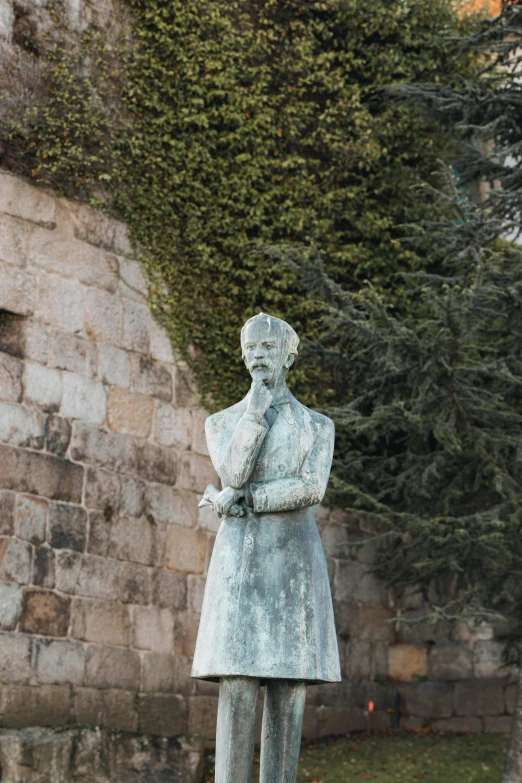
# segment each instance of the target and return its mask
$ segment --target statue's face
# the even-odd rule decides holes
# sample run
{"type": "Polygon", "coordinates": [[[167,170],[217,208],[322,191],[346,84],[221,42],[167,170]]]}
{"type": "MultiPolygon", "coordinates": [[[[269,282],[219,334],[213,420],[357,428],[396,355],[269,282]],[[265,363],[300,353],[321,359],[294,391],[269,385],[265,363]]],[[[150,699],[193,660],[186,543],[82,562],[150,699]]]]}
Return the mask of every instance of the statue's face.
{"type": "Polygon", "coordinates": [[[282,380],[293,361],[293,357],[287,357],[285,341],[281,328],[277,323],[259,320],[248,325],[244,333],[243,348],[243,354],[245,363],[253,380],[261,380],[268,385],[276,385],[282,380]]]}

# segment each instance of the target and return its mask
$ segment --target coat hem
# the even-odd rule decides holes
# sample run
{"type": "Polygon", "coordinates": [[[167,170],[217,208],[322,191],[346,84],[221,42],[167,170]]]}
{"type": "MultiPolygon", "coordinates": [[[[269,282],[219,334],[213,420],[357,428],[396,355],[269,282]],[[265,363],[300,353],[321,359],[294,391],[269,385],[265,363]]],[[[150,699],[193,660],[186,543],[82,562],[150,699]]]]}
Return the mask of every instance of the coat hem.
{"type": "Polygon", "coordinates": [[[219,683],[222,677],[249,677],[255,679],[259,679],[262,685],[269,680],[294,680],[297,682],[304,682],[308,685],[317,685],[331,683],[342,682],[342,676],[323,678],[311,678],[285,675],[287,676],[276,677],[269,675],[254,674],[242,672],[228,672],[221,674],[191,674],[191,679],[196,679],[210,681],[219,683]]]}

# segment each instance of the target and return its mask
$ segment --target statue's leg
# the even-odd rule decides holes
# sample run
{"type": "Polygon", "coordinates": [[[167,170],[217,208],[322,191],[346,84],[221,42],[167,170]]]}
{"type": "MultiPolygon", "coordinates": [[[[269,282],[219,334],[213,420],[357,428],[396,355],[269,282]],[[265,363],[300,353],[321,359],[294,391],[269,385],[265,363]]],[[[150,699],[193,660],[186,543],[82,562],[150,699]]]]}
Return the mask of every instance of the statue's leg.
{"type": "Polygon", "coordinates": [[[261,768],[260,779],[261,783],[295,783],[297,775],[306,692],[306,684],[300,681],[290,680],[268,680],[265,693],[262,729],[261,750],[261,768]]]}
{"type": "Polygon", "coordinates": [[[259,679],[239,676],[223,677],[220,682],[217,723],[215,783],[250,783],[255,740],[257,709],[260,683],[259,679]]]}

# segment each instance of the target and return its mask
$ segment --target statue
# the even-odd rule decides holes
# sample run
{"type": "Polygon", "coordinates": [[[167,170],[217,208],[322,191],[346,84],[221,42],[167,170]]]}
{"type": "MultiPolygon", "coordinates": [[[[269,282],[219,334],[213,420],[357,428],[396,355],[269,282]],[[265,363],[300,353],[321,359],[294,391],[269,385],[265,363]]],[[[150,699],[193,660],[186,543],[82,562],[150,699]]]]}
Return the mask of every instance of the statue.
{"type": "Polygon", "coordinates": [[[191,677],[220,681],[216,744],[216,783],[250,783],[260,684],[265,686],[261,755],[261,783],[296,783],[307,685],[341,680],[339,659],[326,560],[314,517],[313,506],[321,501],[326,489],[333,455],[334,427],[332,420],[299,404],[286,386],[286,375],[296,357],[299,339],[294,330],[282,320],[261,313],[247,321],[241,332],[242,354],[253,383],[244,400],[206,419],[206,438],[212,462],[223,484],[222,491],[210,484],[200,505],[210,504],[222,519],[209,568],[191,677]]]}

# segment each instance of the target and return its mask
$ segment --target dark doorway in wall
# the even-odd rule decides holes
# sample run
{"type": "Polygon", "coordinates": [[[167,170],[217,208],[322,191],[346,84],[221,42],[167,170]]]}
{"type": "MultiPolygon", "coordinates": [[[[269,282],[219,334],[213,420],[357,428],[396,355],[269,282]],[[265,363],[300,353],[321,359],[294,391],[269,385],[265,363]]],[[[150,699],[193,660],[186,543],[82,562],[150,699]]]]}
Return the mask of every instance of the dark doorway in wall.
{"type": "Polygon", "coordinates": [[[24,358],[25,348],[25,330],[27,319],[23,316],[18,315],[5,310],[0,310],[0,352],[6,353],[19,358],[24,358]]]}

